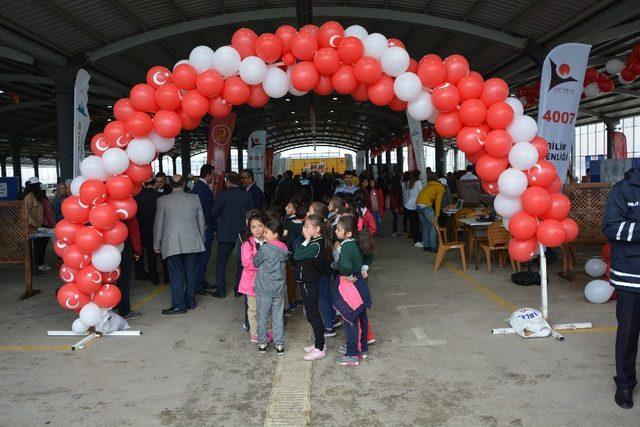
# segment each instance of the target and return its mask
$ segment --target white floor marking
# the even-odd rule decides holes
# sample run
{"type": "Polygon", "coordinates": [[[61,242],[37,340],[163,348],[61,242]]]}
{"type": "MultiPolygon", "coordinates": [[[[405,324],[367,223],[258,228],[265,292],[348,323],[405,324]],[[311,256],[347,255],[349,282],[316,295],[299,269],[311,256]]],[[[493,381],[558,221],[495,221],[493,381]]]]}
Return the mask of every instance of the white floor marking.
{"type": "Polygon", "coordinates": [[[418,343],[418,345],[430,346],[441,345],[446,344],[446,340],[440,339],[429,339],[423,329],[418,327],[411,328],[411,330],[415,336],[418,343]]]}

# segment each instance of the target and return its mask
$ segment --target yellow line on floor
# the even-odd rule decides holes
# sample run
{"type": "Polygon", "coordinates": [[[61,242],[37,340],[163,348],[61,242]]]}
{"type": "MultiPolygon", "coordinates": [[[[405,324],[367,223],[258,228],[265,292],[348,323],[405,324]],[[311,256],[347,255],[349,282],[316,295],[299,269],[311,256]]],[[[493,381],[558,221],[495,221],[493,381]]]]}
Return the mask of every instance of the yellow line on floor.
{"type": "Polygon", "coordinates": [[[573,334],[596,333],[607,333],[616,332],[618,326],[600,326],[598,327],[593,327],[589,329],[585,329],[565,330],[559,331],[562,335],[569,334],[573,334]]]}
{"type": "Polygon", "coordinates": [[[0,348],[0,352],[10,352],[15,351],[28,352],[51,351],[71,351],[71,345],[2,345],[0,348]]]}
{"type": "Polygon", "coordinates": [[[131,310],[135,311],[140,309],[144,305],[166,290],[168,287],[168,285],[164,284],[158,286],[152,291],[139,300],[136,304],[132,305],[131,310]]]}
{"type": "Polygon", "coordinates": [[[493,302],[512,312],[516,311],[519,307],[505,299],[487,287],[481,282],[471,276],[467,273],[446,263],[445,267],[458,276],[464,279],[468,283],[475,289],[482,294],[488,298],[493,302]]]}

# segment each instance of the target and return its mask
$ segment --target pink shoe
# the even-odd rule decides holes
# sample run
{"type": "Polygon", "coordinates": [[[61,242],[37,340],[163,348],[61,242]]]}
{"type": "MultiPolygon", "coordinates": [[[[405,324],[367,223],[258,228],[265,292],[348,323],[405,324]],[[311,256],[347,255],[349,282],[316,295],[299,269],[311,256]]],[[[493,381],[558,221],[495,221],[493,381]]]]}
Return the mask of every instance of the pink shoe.
{"type": "Polygon", "coordinates": [[[312,346],[305,347],[304,350],[305,353],[310,353],[315,349],[315,345],[310,345],[312,346]]]}
{"type": "Polygon", "coordinates": [[[269,343],[273,341],[273,337],[272,332],[268,331],[267,334],[267,343],[269,343]]]}
{"type": "Polygon", "coordinates": [[[250,336],[250,342],[255,343],[259,342],[258,341],[258,337],[256,336],[250,336]]]}
{"type": "Polygon", "coordinates": [[[305,361],[309,361],[318,360],[323,358],[326,357],[326,346],[325,349],[321,351],[316,348],[313,349],[310,353],[306,354],[303,358],[305,361]]]}

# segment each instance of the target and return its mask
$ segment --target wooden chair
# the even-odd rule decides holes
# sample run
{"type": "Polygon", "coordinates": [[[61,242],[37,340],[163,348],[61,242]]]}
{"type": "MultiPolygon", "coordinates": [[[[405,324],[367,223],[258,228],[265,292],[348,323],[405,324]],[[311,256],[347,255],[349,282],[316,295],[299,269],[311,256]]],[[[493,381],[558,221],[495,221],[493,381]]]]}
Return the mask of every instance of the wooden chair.
{"type": "Polygon", "coordinates": [[[451,230],[453,235],[451,239],[456,240],[459,238],[459,234],[464,233],[464,224],[460,222],[460,218],[465,218],[470,213],[474,212],[474,208],[463,208],[456,212],[453,218],[454,220],[451,226],[451,230]]]}
{"type": "Polygon", "coordinates": [[[499,220],[492,223],[487,230],[487,240],[479,242],[479,249],[484,253],[487,260],[487,269],[488,273],[491,273],[491,253],[496,252],[499,257],[499,266],[503,267],[505,263],[505,255],[508,255],[508,242],[510,238],[510,233],[503,226],[502,220],[499,220]]]}
{"type": "Polygon", "coordinates": [[[454,249],[459,249],[461,257],[462,266],[464,271],[466,271],[466,262],[465,251],[463,242],[459,241],[446,242],[443,234],[443,230],[439,226],[437,221],[432,221],[432,224],[435,228],[438,238],[439,245],[438,250],[435,261],[434,267],[434,271],[438,271],[444,257],[447,251],[454,249]]]}

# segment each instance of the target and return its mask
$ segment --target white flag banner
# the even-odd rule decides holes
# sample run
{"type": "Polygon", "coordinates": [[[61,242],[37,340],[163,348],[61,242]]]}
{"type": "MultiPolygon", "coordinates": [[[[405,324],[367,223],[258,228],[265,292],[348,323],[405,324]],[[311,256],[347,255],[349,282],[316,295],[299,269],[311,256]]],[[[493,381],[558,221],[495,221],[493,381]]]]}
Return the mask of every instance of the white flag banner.
{"type": "Polygon", "coordinates": [[[350,154],[345,154],[345,158],[346,168],[348,170],[352,170],[354,169],[353,160],[353,156],[350,154]]]}
{"type": "Polygon", "coordinates": [[[77,74],[75,82],[74,95],[74,136],[73,145],[74,149],[73,154],[73,177],[80,175],[80,163],[84,158],[84,150],[85,140],[88,130],[90,122],[88,107],[88,93],[90,76],[88,72],[81,68],[77,74]]]}
{"type": "Polygon", "coordinates": [[[425,160],[424,155],[424,145],[422,127],[421,121],[419,121],[410,116],[408,112],[406,113],[412,145],[414,152],[417,169],[419,171],[422,184],[426,185],[427,181],[425,160]]]}
{"type": "Polygon", "coordinates": [[[563,183],[566,181],[573,143],[575,138],[574,132],[580,99],[583,89],[583,82],[591,47],[590,45],[574,43],[567,43],[555,47],[547,56],[544,62],[542,71],[538,115],[538,135],[546,140],[549,145],[549,153],[546,158],[554,164],[563,183]]]}
{"type": "Polygon", "coordinates": [[[272,172],[273,170],[272,176],[276,177],[283,174],[283,171],[281,167],[281,153],[275,153],[273,157],[272,164],[272,172]]]}
{"type": "Polygon", "coordinates": [[[356,153],[356,171],[358,175],[365,171],[366,159],[366,152],[365,150],[361,150],[356,153]]]}
{"type": "Polygon", "coordinates": [[[248,163],[247,167],[253,170],[255,180],[255,184],[263,190],[264,190],[265,155],[266,147],[266,130],[259,130],[251,133],[248,139],[247,145],[248,163]]]}

